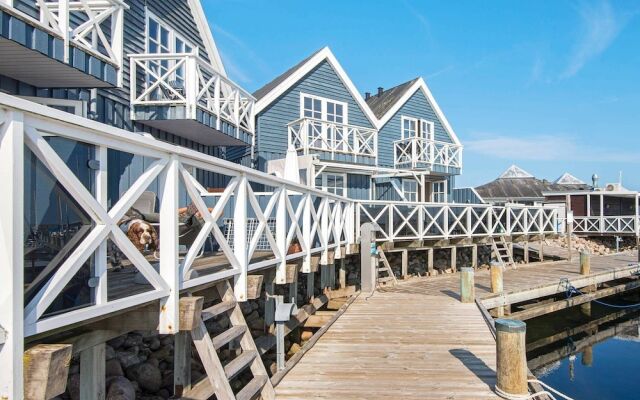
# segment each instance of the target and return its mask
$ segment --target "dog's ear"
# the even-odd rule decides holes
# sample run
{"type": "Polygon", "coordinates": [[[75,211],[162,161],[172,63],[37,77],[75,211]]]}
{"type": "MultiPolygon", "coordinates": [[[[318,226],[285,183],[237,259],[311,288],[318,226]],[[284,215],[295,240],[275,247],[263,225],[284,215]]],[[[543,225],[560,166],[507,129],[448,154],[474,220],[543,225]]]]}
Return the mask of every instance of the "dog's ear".
{"type": "Polygon", "coordinates": [[[150,225],[149,225],[151,236],[151,242],[149,246],[151,250],[158,250],[159,246],[159,242],[157,232],[154,226],[150,225]]]}
{"type": "Polygon", "coordinates": [[[144,250],[144,246],[141,243],[139,231],[139,222],[134,222],[130,224],[130,225],[127,232],[127,236],[137,249],[142,252],[144,250]]]}

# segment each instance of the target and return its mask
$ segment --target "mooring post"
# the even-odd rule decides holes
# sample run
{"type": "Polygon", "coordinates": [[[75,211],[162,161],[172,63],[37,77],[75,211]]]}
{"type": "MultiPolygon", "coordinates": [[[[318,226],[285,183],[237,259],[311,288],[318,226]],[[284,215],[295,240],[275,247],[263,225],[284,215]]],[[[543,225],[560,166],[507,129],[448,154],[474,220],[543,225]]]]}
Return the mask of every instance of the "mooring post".
{"type": "MultiPolygon", "coordinates": [[[[490,267],[491,289],[491,293],[503,293],[503,274],[504,268],[500,263],[496,263],[492,262],[490,267]]],[[[500,317],[504,316],[504,306],[500,306],[495,309],[496,317],[500,317]]]]}
{"type": "Polygon", "coordinates": [[[366,223],[361,226],[360,248],[361,258],[361,289],[363,293],[369,293],[374,291],[377,275],[376,269],[377,267],[377,253],[375,237],[375,227],[370,223],[366,223]]]}
{"type": "Polygon", "coordinates": [[[590,275],[590,255],[589,250],[585,249],[581,251],[580,252],[580,274],[583,275],[590,275]]]}
{"type": "Polygon", "coordinates": [[[462,303],[473,303],[475,300],[474,270],[473,268],[467,267],[462,267],[460,274],[460,297],[462,303]]]}
{"type": "Polygon", "coordinates": [[[523,321],[513,320],[498,319],[495,321],[496,333],[497,376],[496,390],[503,393],[516,397],[528,394],[527,369],[525,335],[526,337],[526,325],[523,321]]]}

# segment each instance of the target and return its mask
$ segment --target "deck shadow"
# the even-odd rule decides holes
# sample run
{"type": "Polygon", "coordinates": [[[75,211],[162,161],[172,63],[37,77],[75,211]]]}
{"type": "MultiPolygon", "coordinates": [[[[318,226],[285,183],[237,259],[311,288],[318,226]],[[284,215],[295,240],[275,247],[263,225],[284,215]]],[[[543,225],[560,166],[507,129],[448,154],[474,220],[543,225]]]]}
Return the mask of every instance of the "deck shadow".
{"type": "Polygon", "coordinates": [[[459,293],[457,293],[451,290],[441,290],[440,292],[444,294],[457,300],[460,300],[460,296],[459,293]]]}
{"type": "Polygon", "coordinates": [[[472,372],[492,390],[493,390],[496,383],[496,372],[492,369],[481,359],[471,352],[465,349],[458,348],[449,350],[450,353],[459,360],[472,372]]]}

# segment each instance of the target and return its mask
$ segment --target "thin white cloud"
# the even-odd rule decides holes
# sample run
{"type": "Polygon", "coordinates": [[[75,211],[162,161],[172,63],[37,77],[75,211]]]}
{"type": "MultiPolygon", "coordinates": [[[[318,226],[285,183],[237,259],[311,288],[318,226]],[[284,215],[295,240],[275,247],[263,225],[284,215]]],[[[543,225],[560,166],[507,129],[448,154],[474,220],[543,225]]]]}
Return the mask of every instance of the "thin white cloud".
{"type": "MultiPolygon", "coordinates": [[[[251,65],[259,68],[264,73],[271,73],[268,63],[257,54],[254,50],[238,37],[224,29],[219,25],[213,25],[212,27],[216,35],[217,36],[221,36],[230,42],[237,51],[235,53],[246,59],[243,63],[247,65],[251,65]]],[[[225,52],[223,59],[225,66],[229,71],[230,75],[242,83],[251,83],[252,81],[249,75],[244,69],[240,67],[238,62],[236,62],[229,52],[225,52]]],[[[220,48],[220,41],[218,41],[219,46],[220,48]]],[[[222,53],[222,50],[218,50],[222,53]]]]}
{"type": "Polygon", "coordinates": [[[509,160],[513,162],[524,161],[540,161],[611,162],[640,163],[640,157],[637,153],[628,151],[604,149],[600,147],[586,145],[570,137],[559,135],[540,135],[525,137],[511,136],[483,135],[483,138],[464,141],[465,152],[473,153],[494,158],[509,160]]]}
{"type": "Polygon", "coordinates": [[[570,78],[576,74],[591,60],[595,58],[605,51],[614,41],[624,26],[626,22],[624,18],[617,14],[608,1],[604,0],[591,3],[584,2],[579,5],[578,10],[581,20],[581,29],[579,39],[573,49],[567,66],[561,76],[561,78],[570,78]]]}

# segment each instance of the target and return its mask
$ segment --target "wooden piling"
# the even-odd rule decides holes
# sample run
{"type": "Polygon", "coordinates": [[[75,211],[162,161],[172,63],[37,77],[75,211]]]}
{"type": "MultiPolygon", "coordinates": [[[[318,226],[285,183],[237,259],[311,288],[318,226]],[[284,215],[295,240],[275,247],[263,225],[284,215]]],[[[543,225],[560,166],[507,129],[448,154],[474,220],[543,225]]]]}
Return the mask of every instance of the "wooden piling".
{"type": "Polygon", "coordinates": [[[591,346],[587,346],[583,351],[582,353],[581,364],[587,367],[592,367],[593,363],[593,347],[591,346]]]}
{"type": "Polygon", "coordinates": [[[590,273],[590,256],[589,252],[585,249],[585,250],[580,251],[580,271],[581,275],[589,275],[590,273]]]}
{"type": "Polygon", "coordinates": [[[345,259],[343,258],[339,260],[339,272],[338,276],[339,286],[340,289],[344,289],[346,286],[346,278],[347,278],[346,274],[345,259]]]}
{"type": "Polygon", "coordinates": [[[456,247],[452,247],[450,251],[451,261],[451,268],[454,273],[458,270],[457,267],[457,249],[456,247]]]}
{"type": "Polygon", "coordinates": [[[461,302],[466,303],[473,303],[475,300],[474,270],[475,269],[471,268],[465,267],[461,269],[460,276],[460,296],[461,302]]]}
{"type": "Polygon", "coordinates": [[[523,321],[498,319],[495,321],[496,333],[497,375],[496,389],[509,395],[519,396],[528,394],[526,350],[526,344],[525,340],[526,332],[526,325],[523,321]]]}
{"type": "Polygon", "coordinates": [[[431,276],[435,275],[434,264],[434,249],[430,247],[427,251],[427,273],[430,277],[431,276]]]}
{"type": "Polygon", "coordinates": [[[105,391],[106,345],[102,343],[80,352],[80,399],[93,400],[104,400],[106,395],[105,391]]]}
{"type": "Polygon", "coordinates": [[[72,352],[72,346],[65,344],[40,344],[24,352],[24,400],[44,400],[53,398],[65,392],[72,352]]]}
{"type": "Polygon", "coordinates": [[[475,243],[472,247],[472,266],[473,268],[477,268],[478,266],[478,245],[476,244],[475,243]]]}
{"type": "Polygon", "coordinates": [[[502,265],[496,264],[492,264],[490,268],[491,286],[491,293],[499,293],[503,292],[503,269],[502,265]]]}
{"type": "Polygon", "coordinates": [[[408,263],[409,265],[408,258],[408,250],[404,249],[401,254],[402,254],[402,256],[401,275],[402,279],[406,279],[408,276],[408,263]]]}

